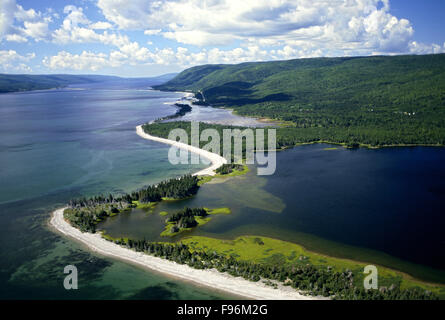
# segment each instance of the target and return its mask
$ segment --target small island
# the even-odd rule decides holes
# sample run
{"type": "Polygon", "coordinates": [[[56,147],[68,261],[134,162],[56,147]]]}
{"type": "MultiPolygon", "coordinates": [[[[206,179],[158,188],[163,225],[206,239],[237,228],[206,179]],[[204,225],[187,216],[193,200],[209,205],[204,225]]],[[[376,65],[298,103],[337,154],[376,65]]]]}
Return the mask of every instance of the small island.
{"type": "Polygon", "coordinates": [[[182,210],[173,214],[166,219],[166,226],[164,230],[161,234],[161,236],[168,236],[170,237],[175,236],[184,231],[189,231],[196,227],[207,223],[212,219],[208,215],[226,214],[230,214],[231,210],[228,208],[218,208],[214,209],[202,208],[189,208],[187,207],[182,210]]]}

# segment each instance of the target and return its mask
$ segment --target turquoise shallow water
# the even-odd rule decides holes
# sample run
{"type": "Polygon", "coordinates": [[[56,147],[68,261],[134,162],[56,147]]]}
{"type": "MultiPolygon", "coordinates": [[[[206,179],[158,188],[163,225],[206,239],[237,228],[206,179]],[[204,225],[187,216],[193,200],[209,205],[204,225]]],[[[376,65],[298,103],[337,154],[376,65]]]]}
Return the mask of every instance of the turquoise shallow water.
{"type": "Polygon", "coordinates": [[[176,109],[166,103],[176,101],[182,95],[177,93],[164,93],[133,88],[111,90],[104,86],[92,89],[84,85],[82,91],[70,89],[0,95],[0,217],[0,299],[215,299],[228,297],[225,293],[216,292],[179,281],[120,262],[92,254],[79,245],[50,231],[46,225],[51,211],[74,197],[102,193],[128,191],[169,178],[196,171],[204,165],[172,166],[167,159],[168,147],[139,138],[135,133],[135,125],[174,113],[176,109]],[[63,287],[63,267],[69,264],[75,264],[79,271],[79,290],[66,291],[63,287]]]}

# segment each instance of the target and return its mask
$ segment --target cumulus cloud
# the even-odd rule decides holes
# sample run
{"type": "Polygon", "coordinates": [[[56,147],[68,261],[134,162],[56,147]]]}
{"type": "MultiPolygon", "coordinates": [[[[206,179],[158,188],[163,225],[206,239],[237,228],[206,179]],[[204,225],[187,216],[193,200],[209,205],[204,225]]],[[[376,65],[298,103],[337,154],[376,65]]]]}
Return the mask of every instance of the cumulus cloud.
{"type": "Polygon", "coordinates": [[[159,34],[162,30],[160,29],[148,29],[144,31],[144,34],[147,35],[155,35],[159,34]]]}
{"type": "MultiPolygon", "coordinates": [[[[63,51],[54,56],[44,58],[43,64],[49,68],[55,70],[86,70],[95,71],[109,67],[120,67],[124,65],[159,65],[185,67],[208,63],[227,63],[244,62],[256,60],[266,60],[270,59],[270,52],[263,50],[257,46],[251,46],[247,48],[237,48],[229,50],[222,50],[215,48],[209,50],[203,49],[197,52],[192,52],[182,46],[175,49],[167,48],[150,50],[135,43],[132,43],[117,50],[111,51],[109,54],[88,52],[85,51],[80,54],[73,54],[63,51]]],[[[276,52],[276,57],[282,59],[286,56],[280,52],[276,52]]]]}
{"type": "Polygon", "coordinates": [[[429,45],[414,41],[410,43],[409,48],[409,52],[413,54],[436,54],[445,53],[445,41],[442,46],[437,44],[433,44],[429,45]]]}
{"type": "Polygon", "coordinates": [[[61,69],[78,70],[76,71],[85,70],[96,71],[106,66],[109,66],[109,61],[107,55],[102,53],[95,53],[84,51],[80,54],[72,54],[65,51],[61,51],[55,56],[50,57],[46,57],[42,60],[44,65],[51,69],[61,69]]]}
{"type": "Polygon", "coordinates": [[[22,32],[25,36],[30,37],[37,41],[47,39],[49,34],[48,23],[47,21],[43,21],[33,22],[25,21],[24,23],[24,27],[22,30],[22,32]]]}
{"type": "Polygon", "coordinates": [[[18,34],[7,34],[5,37],[6,40],[10,42],[27,42],[28,40],[27,38],[18,34]]]}
{"type": "Polygon", "coordinates": [[[100,21],[92,24],[90,26],[91,29],[100,30],[111,29],[112,27],[111,23],[100,21]]]}
{"type": "Polygon", "coordinates": [[[67,48],[53,56],[44,57],[43,65],[53,70],[84,70],[97,71],[105,68],[156,64],[160,65],[177,66],[182,68],[205,63],[228,63],[327,56],[342,56],[409,53],[418,54],[445,52],[445,45],[429,44],[414,41],[414,29],[410,22],[402,17],[396,17],[390,12],[390,0],[207,0],[165,0],[161,1],[145,0],[97,0],[97,5],[107,21],[91,21],[86,15],[82,7],[71,5],[64,6],[61,24],[50,30],[48,26],[54,17],[58,20],[60,15],[49,8],[45,13],[19,6],[15,0],[0,0],[0,41],[25,42],[32,38],[36,41],[47,40],[60,45],[94,43],[111,47],[97,52],[88,50],[72,52],[67,48]],[[173,48],[157,48],[159,36],[177,43],[173,48]],[[129,36],[137,33],[125,33],[129,30],[137,30],[144,39],[131,40],[129,36]],[[149,44],[149,48],[140,43],[149,44]]]}
{"type": "Polygon", "coordinates": [[[0,67],[3,72],[29,72],[33,70],[24,62],[27,62],[34,58],[35,58],[35,54],[31,53],[24,55],[20,55],[14,50],[0,50],[0,67]]]}
{"type": "Polygon", "coordinates": [[[2,0],[0,3],[0,40],[11,31],[11,27],[14,21],[14,15],[17,9],[17,4],[16,6],[15,0],[2,0]]]}
{"type": "Polygon", "coordinates": [[[131,44],[131,42],[128,37],[105,31],[101,33],[96,32],[95,30],[101,30],[108,29],[112,27],[108,22],[100,22],[92,23],[85,15],[82,8],[69,5],[64,8],[65,17],[60,28],[56,29],[53,33],[52,37],[54,42],[62,44],[77,43],[101,43],[107,45],[112,45],[118,47],[122,47],[131,44]]]}
{"type": "Polygon", "coordinates": [[[217,0],[204,2],[197,0],[172,0],[162,1],[136,0],[127,5],[125,0],[99,0],[98,5],[105,17],[123,29],[137,29],[162,30],[163,36],[181,43],[202,46],[231,44],[235,41],[250,42],[262,41],[284,46],[292,46],[292,41],[306,42],[306,47],[314,46],[316,51],[330,52],[338,50],[348,52],[365,49],[369,54],[373,52],[407,52],[414,32],[409,20],[399,19],[389,13],[389,0],[353,0],[337,1],[315,0],[217,0]]]}
{"type": "Polygon", "coordinates": [[[27,10],[20,5],[17,4],[15,0],[2,0],[0,3],[0,41],[3,39],[14,42],[26,42],[30,38],[38,41],[48,39],[49,33],[48,23],[52,21],[50,17],[44,17],[41,12],[38,12],[31,8],[27,10]]]}

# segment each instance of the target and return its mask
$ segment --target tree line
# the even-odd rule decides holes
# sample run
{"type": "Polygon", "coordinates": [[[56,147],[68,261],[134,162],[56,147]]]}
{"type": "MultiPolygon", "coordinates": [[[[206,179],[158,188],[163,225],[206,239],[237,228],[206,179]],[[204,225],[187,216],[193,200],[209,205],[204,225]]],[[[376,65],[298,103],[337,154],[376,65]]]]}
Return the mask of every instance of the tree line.
{"type": "Polygon", "coordinates": [[[198,224],[195,218],[197,216],[201,217],[205,217],[209,215],[206,209],[202,208],[192,208],[186,207],[180,211],[173,214],[168,218],[166,220],[167,223],[175,223],[175,226],[172,227],[172,233],[179,231],[182,228],[191,228],[197,226],[198,224]]]}
{"type": "Polygon", "coordinates": [[[176,103],[174,105],[178,108],[175,114],[160,118],[155,120],[155,122],[159,122],[161,121],[174,119],[185,115],[186,114],[192,111],[192,107],[188,104],[184,104],[176,103]]]}
{"type": "Polygon", "coordinates": [[[146,204],[158,202],[165,198],[174,199],[183,199],[195,195],[199,189],[199,178],[195,176],[186,175],[177,179],[169,179],[158,184],[145,187],[131,193],[130,194],[116,195],[109,194],[108,196],[101,195],[88,198],[71,199],[68,204],[70,206],[64,212],[64,217],[74,226],[85,232],[95,232],[97,223],[110,216],[112,216],[126,210],[130,210],[139,204],[146,204]]]}
{"type": "Polygon", "coordinates": [[[225,272],[233,276],[256,282],[261,280],[265,283],[275,285],[279,283],[292,287],[309,295],[329,297],[336,299],[361,300],[438,300],[437,296],[431,292],[418,288],[412,288],[402,289],[397,283],[389,288],[383,288],[379,290],[367,290],[355,282],[354,276],[351,270],[335,271],[330,268],[323,268],[308,264],[299,265],[288,263],[281,264],[269,263],[257,263],[239,260],[233,255],[220,254],[212,250],[197,250],[182,243],[167,243],[151,242],[146,240],[116,239],[115,243],[137,251],[163,258],[181,264],[185,264],[196,269],[216,269],[220,272],[225,272]]]}
{"type": "Polygon", "coordinates": [[[188,90],[194,92],[196,97],[214,106],[227,106],[235,109],[238,114],[249,116],[262,117],[285,121],[288,126],[285,131],[279,133],[282,145],[293,145],[304,142],[325,141],[350,144],[365,144],[373,146],[416,144],[445,145],[445,54],[412,56],[327,58],[303,59],[231,65],[213,65],[193,67],[185,70],[168,82],[155,88],[162,90],[188,90]]]}

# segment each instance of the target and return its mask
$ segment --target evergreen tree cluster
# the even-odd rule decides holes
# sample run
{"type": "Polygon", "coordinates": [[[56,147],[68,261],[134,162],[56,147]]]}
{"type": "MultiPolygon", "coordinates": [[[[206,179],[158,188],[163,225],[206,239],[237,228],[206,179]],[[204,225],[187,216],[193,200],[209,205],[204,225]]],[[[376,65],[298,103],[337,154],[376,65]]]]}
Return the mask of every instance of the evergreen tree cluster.
{"type": "Polygon", "coordinates": [[[199,178],[195,176],[187,175],[177,179],[172,179],[159,183],[158,185],[146,187],[132,193],[131,194],[131,199],[134,201],[138,201],[141,203],[145,203],[156,202],[160,201],[164,198],[179,199],[187,198],[196,194],[199,188],[198,184],[199,178]]]}
{"type": "Polygon", "coordinates": [[[193,67],[185,70],[168,82],[155,87],[160,90],[187,90],[195,92],[195,97],[213,106],[227,106],[234,109],[241,115],[270,118],[284,121],[289,127],[279,133],[281,146],[292,146],[298,143],[320,141],[325,141],[350,144],[365,144],[373,146],[416,144],[445,145],[445,54],[434,55],[355,57],[300,59],[281,61],[246,63],[234,65],[207,65],[193,67]]]}
{"type": "Polygon", "coordinates": [[[168,218],[167,219],[167,223],[169,223],[173,222],[176,224],[176,228],[180,229],[183,228],[191,228],[197,226],[197,222],[195,218],[197,216],[201,217],[205,217],[208,216],[208,211],[203,208],[188,208],[188,207],[176,213],[175,213],[168,218]]]}
{"type": "Polygon", "coordinates": [[[274,286],[278,284],[290,286],[307,294],[328,297],[336,299],[361,300],[435,300],[439,298],[431,292],[418,288],[401,289],[399,285],[393,285],[389,288],[382,288],[378,290],[367,290],[355,284],[352,271],[346,270],[340,272],[324,267],[317,267],[309,264],[297,265],[289,263],[282,264],[266,263],[257,263],[239,260],[232,256],[224,255],[210,250],[206,251],[193,249],[189,246],[182,243],[156,243],[145,240],[120,239],[113,242],[134,250],[166,259],[198,269],[216,269],[220,272],[226,272],[232,276],[239,277],[255,282],[261,280],[274,286]]]}
{"type": "Polygon", "coordinates": [[[164,198],[183,199],[195,195],[199,188],[199,178],[195,176],[186,175],[178,179],[172,179],[162,182],[157,185],[145,187],[130,194],[125,194],[117,196],[110,194],[106,196],[101,195],[88,198],[73,199],[69,201],[69,208],[65,210],[64,217],[74,226],[85,232],[90,232],[94,233],[96,230],[96,224],[108,217],[130,209],[136,206],[135,201],[144,204],[161,201],[164,198]]]}
{"type": "Polygon", "coordinates": [[[174,119],[185,115],[186,114],[192,111],[192,107],[188,104],[185,104],[175,103],[175,106],[178,108],[175,114],[160,118],[155,121],[157,122],[174,119]]]}
{"type": "Polygon", "coordinates": [[[215,170],[217,174],[221,174],[223,175],[232,173],[235,169],[236,170],[238,171],[243,170],[243,166],[239,164],[229,163],[231,164],[224,164],[220,167],[215,170]]]}

